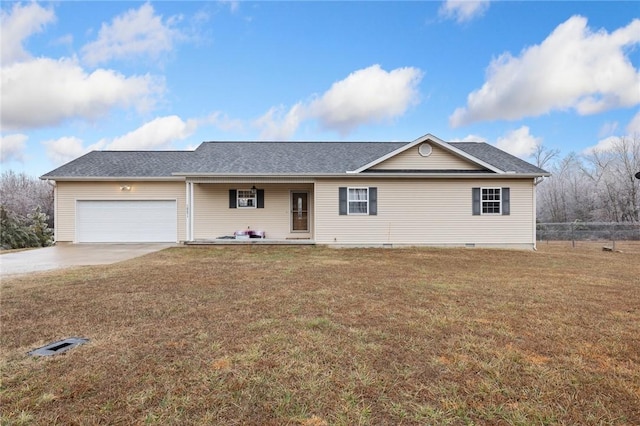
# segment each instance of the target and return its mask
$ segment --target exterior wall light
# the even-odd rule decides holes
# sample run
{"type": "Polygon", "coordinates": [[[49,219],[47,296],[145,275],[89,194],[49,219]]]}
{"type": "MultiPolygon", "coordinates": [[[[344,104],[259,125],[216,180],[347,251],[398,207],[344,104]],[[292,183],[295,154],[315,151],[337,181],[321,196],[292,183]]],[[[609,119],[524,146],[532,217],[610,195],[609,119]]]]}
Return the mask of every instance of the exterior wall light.
{"type": "Polygon", "coordinates": [[[131,190],[131,186],[129,185],[124,184],[120,186],[121,191],[129,191],[131,190]]]}

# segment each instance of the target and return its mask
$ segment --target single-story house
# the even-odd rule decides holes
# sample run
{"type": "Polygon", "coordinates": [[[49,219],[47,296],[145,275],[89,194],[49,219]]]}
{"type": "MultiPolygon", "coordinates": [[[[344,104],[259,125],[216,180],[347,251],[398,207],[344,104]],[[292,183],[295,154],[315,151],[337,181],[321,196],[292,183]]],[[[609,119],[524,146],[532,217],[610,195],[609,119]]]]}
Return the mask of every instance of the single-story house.
{"type": "Polygon", "coordinates": [[[487,143],[447,142],[429,134],[410,142],[205,142],[192,151],[92,151],[40,177],[55,182],[55,238],[57,242],[185,242],[236,243],[248,238],[253,242],[282,242],[348,246],[399,246],[410,245],[536,248],[536,184],[549,173],[487,143]]]}

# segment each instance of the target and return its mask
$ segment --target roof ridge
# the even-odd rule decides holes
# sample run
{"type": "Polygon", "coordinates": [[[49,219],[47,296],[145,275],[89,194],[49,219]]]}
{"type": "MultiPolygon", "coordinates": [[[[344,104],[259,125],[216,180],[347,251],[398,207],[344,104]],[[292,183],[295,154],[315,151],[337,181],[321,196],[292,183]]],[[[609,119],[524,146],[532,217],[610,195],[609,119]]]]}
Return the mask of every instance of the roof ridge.
{"type": "Polygon", "coordinates": [[[203,141],[202,143],[239,143],[254,143],[258,144],[271,143],[279,144],[300,143],[316,143],[320,144],[329,143],[343,143],[347,144],[352,143],[384,143],[405,144],[409,142],[403,141],[203,141]]]}

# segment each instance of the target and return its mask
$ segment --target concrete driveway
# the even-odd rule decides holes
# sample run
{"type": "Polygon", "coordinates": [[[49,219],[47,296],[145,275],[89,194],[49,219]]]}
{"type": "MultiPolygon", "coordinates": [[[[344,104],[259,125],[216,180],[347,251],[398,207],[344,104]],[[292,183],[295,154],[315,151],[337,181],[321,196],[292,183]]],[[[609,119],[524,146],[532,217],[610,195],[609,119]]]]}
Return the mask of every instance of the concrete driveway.
{"type": "Polygon", "coordinates": [[[10,253],[0,254],[0,276],[4,277],[12,275],[25,274],[32,272],[49,270],[81,265],[87,265],[110,264],[126,260],[174,246],[176,244],[60,244],[55,246],[10,253]]]}

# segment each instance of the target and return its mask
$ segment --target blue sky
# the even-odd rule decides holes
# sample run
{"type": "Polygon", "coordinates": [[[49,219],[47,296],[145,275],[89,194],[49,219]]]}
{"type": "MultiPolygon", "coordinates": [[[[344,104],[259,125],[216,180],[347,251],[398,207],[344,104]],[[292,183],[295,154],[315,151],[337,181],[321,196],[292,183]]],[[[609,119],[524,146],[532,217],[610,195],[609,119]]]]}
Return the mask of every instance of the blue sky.
{"type": "Polygon", "coordinates": [[[640,135],[640,5],[635,2],[526,2],[504,1],[311,2],[231,1],[209,2],[1,2],[1,168],[38,176],[93,149],[136,150],[192,149],[205,140],[279,140],[410,141],[428,133],[449,141],[472,140],[488,142],[527,160],[537,145],[567,153],[606,149],[612,138],[640,135]]]}

